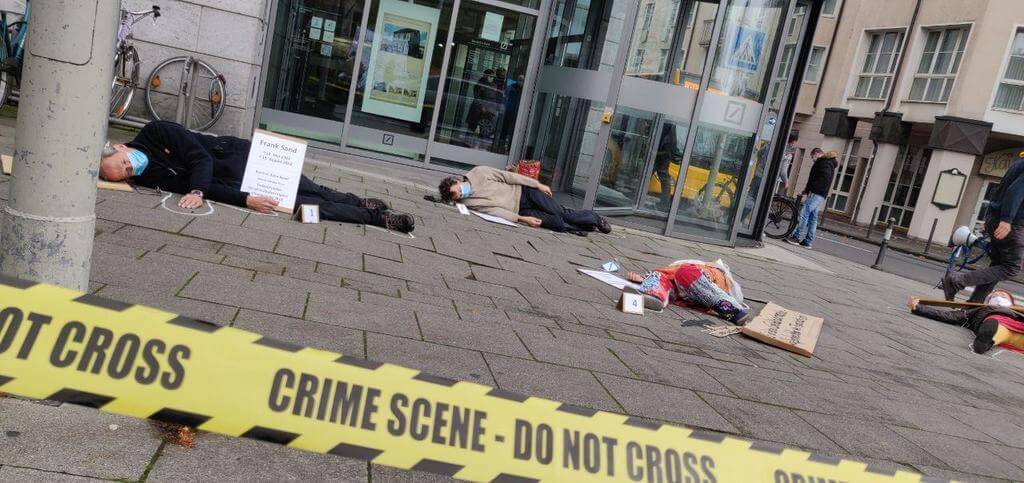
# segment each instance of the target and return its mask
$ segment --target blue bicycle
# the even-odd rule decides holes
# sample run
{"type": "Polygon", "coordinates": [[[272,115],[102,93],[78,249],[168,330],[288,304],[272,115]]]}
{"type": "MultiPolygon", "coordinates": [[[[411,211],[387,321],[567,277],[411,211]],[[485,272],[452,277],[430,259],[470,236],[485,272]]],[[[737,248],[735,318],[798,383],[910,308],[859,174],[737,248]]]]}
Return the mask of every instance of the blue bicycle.
{"type": "Polygon", "coordinates": [[[19,15],[13,12],[0,12],[0,50],[0,107],[7,104],[14,88],[20,85],[20,79],[24,54],[25,39],[27,34],[30,6],[30,0],[25,0],[25,11],[19,15]]]}

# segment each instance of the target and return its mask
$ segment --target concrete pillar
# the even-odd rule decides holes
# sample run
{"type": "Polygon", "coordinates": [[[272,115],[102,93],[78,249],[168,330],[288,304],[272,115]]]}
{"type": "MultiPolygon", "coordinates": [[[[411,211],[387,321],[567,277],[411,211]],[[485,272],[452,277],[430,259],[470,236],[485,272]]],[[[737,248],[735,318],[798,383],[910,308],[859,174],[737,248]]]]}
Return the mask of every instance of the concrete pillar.
{"type": "Polygon", "coordinates": [[[902,146],[879,142],[874,159],[871,164],[870,172],[862,195],[859,201],[859,211],[856,217],[857,224],[867,224],[873,222],[871,218],[875,208],[881,206],[890,176],[895,165],[902,146]]]}
{"type": "Polygon", "coordinates": [[[50,0],[34,3],[24,59],[13,171],[8,204],[3,213],[0,235],[0,271],[13,276],[83,290],[87,288],[95,224],[96,185],[99,158],[107,133],[107,114],[113,76],[113,59],[120,2],[105,0],[50,0]]]}
{"type": "Polygon", "coordinates": [[[908,231],[908,236],[927,241],[933,220],[938,219],[934,239],[946,243],[955,227],[955,223],[959,208],[940,209],[931,202],[936,188],[940,172],[955,168],[966,175],[970,176],[976,157],[975,155],[943,150],[933,150],[908,231]]]}

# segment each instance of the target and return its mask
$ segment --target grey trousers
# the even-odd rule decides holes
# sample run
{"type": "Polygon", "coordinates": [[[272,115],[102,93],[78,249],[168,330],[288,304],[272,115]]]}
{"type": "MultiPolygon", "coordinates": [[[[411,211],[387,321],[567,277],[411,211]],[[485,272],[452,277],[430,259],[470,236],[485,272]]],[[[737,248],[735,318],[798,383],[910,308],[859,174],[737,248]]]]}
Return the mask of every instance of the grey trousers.
{"type": "Polygon", "coordinates": [[[990,218],[985,225],[986,232],[990,235],[989,254],[991,262],[988,268],[966,272],[961,272],[954,280],[958,288],[972,286],[976,288],[968,301],[981,303],[995,288],[998,282],[1011,278],[1021,272],[1022,255],[1024,255],[1024,225],[1013,225],[1012,229],[1008,235],[1000,241],[991,236],[999,221],[990,218]]]}

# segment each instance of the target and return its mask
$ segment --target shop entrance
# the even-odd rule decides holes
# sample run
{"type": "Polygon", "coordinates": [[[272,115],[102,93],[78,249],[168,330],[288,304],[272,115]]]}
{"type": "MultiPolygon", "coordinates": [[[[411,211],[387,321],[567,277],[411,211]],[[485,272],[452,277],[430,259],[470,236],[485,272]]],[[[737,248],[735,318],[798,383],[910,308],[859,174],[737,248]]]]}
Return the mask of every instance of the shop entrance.
{"type": "Polygon", "coordinates": [[[503,167],[509,163],[522,132],[523,92],[528,92],[537,62],[535,45],[540,42],[535,30],[538,23],[540,0],[277,0],[275,4],[259,122],[262,128],[307,139],[315,146],[406,163],[420,163],[461,170],[476,165],[503,167]]]}
{"type": "Polygon", "coordinates": [[[794,68],[793,55],[806,28],[810,2],[778,0],[556,0],[538,77],[537,92],[524,157],[542,160],[542,171],[566,205],[594,208],[656,232],[730,242],[738,232],[751,233],[755,207],[766,187],[764,177],[794,68]]]}

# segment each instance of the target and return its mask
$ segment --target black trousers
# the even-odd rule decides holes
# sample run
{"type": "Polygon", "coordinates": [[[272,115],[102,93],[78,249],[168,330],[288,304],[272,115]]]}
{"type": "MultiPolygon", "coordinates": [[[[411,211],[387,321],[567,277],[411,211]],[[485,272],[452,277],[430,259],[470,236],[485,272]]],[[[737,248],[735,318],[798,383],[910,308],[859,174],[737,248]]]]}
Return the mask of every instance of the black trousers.
{"type": "Polygon", "coordinates": [[[954,280],[960,288],[970,286],[976,287],[969,301],[973,302],[984,302],[985,298],[994,290],[998,282],[1011,278],[1019,273],[1024,255],[1024,225],[1014,225],[1008,235],[1000,241],[991,236],[999,222],[993,218],[986,221],[985,230],[990,235],[989,254],[991,262],[989,268],[963,273],[954,280]]]}
{"type": "Polygon", "coordinates": [[[975,333],[981,321],[972,321],[972,315],[979,309],[961,309],[938,307],[919,305],[912,313],[921,316],[947,324],[965,327],[975,333]]]}
{"type": "Polygon", "coordinates": [[[362,199],[352,193],[343,193],[317,184],[305,176],[301,176],[296,201],[296,208],[302,204],[311,204],[318,205],[321,219],[342,222],[375,225],[381,225],[382,221],[380,210],[371,210],[360,206],[362,199]]]}
{"type": "Polygon", "coordinates": [[[519,207],[519,215],[535,217],[542,221],[541,226],[556,232],[575,231],[595,231],[602,220],[595,212],[587,210],[574,210],[561,206],[556,200],[537,189],[523,186],[519,207]]]}

